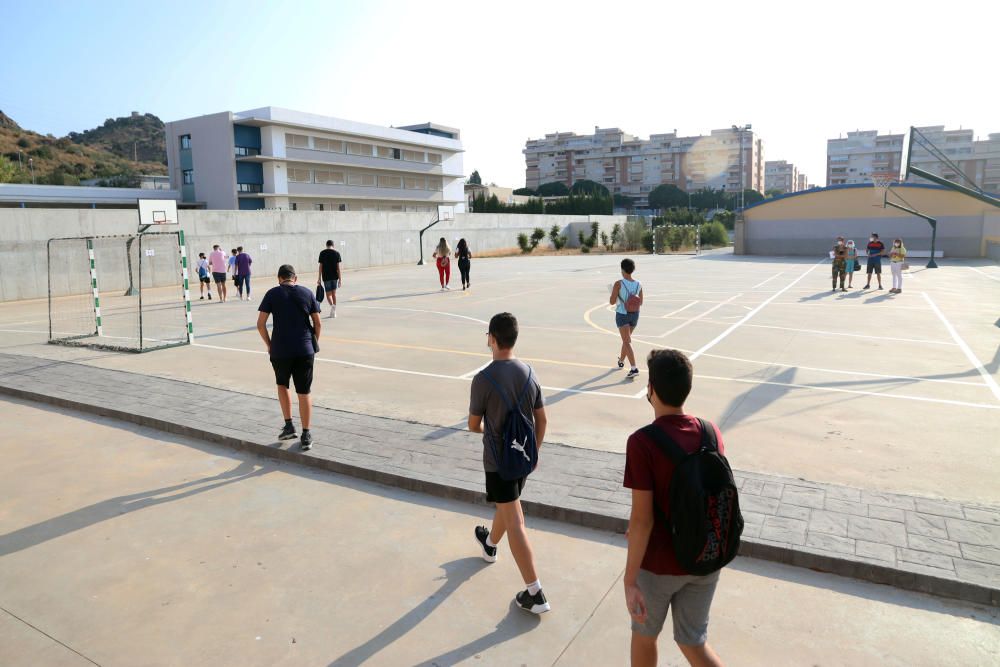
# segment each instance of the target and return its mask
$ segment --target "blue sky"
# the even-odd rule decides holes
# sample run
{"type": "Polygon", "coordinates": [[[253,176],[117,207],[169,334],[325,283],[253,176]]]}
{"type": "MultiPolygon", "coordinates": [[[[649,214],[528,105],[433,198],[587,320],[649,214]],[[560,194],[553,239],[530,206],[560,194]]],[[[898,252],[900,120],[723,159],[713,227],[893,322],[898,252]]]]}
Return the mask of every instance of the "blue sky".
{"type": "Polygon", "coordinates": [[[466,169],[478,168],[486,181],[523,186],[523,141],[557,131],[591,132],[594,126],[618,127],[642,137],[675,129],[685,135],[751,121],[764,140],[765,159],[786,159],[800,165],[815,183],[823,184],[826,139],[857,128],[901,132],[913,123],[973,127],[979,136],[1000,131],[1000,93],[988,84],[1000,4],[958,0],[919,11],[909,2],[847,0],[819,7],[802,2],[576,2],[336,1],[259,2],[255,1],[75,2],[0,0],[4,26],[3,58],[0,62],[0,108],[26,128],[59,136],[93,127],[134,110],[154,113],[165,120],[272,105],[386,125],[400,125],[431,120],[461,128],[467,150],[466,169]]]}

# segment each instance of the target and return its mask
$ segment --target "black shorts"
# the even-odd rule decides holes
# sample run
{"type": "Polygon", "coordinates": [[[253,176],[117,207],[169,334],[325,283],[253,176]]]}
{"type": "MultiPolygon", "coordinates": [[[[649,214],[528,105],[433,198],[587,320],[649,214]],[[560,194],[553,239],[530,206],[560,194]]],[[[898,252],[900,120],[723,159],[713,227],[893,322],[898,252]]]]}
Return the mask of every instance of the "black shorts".
{"type": "Polygon", "coordinates": [[[300,357],[277,359],[271,359],[271,363],[275,373],[276,384],[289,388],[290,379],[294,381],[295,390],[297,394],[305,395],[310,393],[313,376],[314,355],[300,357]]]}
{"type": "Polygon", "coordinates": [[[504,480],[497,472],[485,472],[486,482],[487,501],[494,503],[507,503],[518,500],[526,482],[526,478],[510,481],[504,480]]]}
{"type": "Polygon", "coordinates": [[[867,266],[866,273],[869,274],[875,273],[879,275],[881,274],[881,261],[877,261],[873,262],[870,258],[867,262],[867,266]]]}
{"type": "Polygon", "coordinates": [[[226,279],[226,272],[213,272],[212,275],[215,283],[225,283],[226,279]]]}
{"type": "Polygon", "coordinates": [[[207,284],[211,284],[211,280],[207,275],[205,276],[201,276],[200,278],[200,282],[203,283],[207,284]]]}

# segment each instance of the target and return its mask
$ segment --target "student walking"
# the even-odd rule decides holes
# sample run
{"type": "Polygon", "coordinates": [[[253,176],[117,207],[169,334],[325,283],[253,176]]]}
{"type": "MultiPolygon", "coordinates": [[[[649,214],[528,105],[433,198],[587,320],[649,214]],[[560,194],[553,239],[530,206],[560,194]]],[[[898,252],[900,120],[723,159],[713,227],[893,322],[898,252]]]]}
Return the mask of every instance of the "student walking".
{"type": "Polygon", "coordinates": [[[516,594],[515,600],[520,608],[535,614],[550,611],[550,605],[543,592],[535,566],[533,552],[526,532],[523,513],[519,499],[527,477],[537,464],[538,452],[544,437],[547,422],[541,388],[530,367],[515,358],[513,349],[518,338],[518,323],[513,315],[505,312],[493,316],[488,324],[487,343],[493,358],[493,362],[475,376],[472,383],[468,425],[470,432],[483,433],[483,460],[487,501],[496,505],[492,528],[477,526],[474,530],[475,539],[484,561],[491,563],[497,560],[497,548],[504,536],[508,536],[511,552],[527,589],[516,594]]]}
{"type": "Polygon", "coordinates": [[[635,264],[633,260],[627,258],[622,260],[620,265],[622,278],[613,284],[609,303],[616,306],[615,317],[615,323],[622,340],[621,350],[617,360],[618,368],[623,368],[626,357],[630,364],[630,369],[626,377],[631,379],[639,374],[631,341],[633,331],[637,327],[640,309],[643,302],[644,296],[641,284],[633,279],[632,275],[635,269],[635,264]]]}
{"type": "Polygon", "coordinates": [[[200,300],[205,300],[206,285],[208,293],[208,299],[212,300],[210,270],[210,266],[205,253],[199,253],[197,267],[200,286],[200,300]]]}
{"type": "Polygon", "coordinates": [[[906,249],[901,238],[896,238],[893,242],[893,246],[890,250],[889,255],[893,286],[889,293],[898,294],[902,292],[902,284],[903,280],[902,271],[906,266],[905,262],[907,253],[906,249]]]}
{"type": "Polygon", "coordinates": [[[310,450],[313,441],[310,429],[312,407],[310,394],[313,377],[314,356],[319,351],[318,344],[321,332],[320,305],[311,291],[297,284],[297,277],[293,267],[286,264],[278,269],[278,285],[267,291],[258,308],[257,329],[267,349],[275,376],[280,407],[285,424],[278,436],[278,440],[290,440],[297,436],[292,420],[291,407],[290,380],[294,382],[302,428],[300,446],[302,450],[310,450]],[[270,336],[266,325],[269,316],[273,318],[270,336]]]}
{"type": "Polygon", "coordinates": [[[847,286],[848,289],[852,289],[853,278],[853,274],[858,267],[858,258],[857,249],[854,240],[847,240],[847,260],[846,264],[847,286]]]}
{"type": "Polygon", "coordinates": [[[451,289],[448,285],[450,281],[450,262],[451,248],[446,239],[441,236],[432,257],[436,258],[436,264],[438,271],[442,291],[451,289]]]}
{"type": "Polygon", "coordinates": [[[838,237],[836,244],[831,252],[832,262],[832,271],[833,291],[837,291],[838,277],[841,291],[846,293],[845,281],[847,258],[847,248],[843,237],[838,237]]]}
{"type": "Polygon", "coordinates": [[[866,269],[867,279],[866,284],[863,289],[870,289],[873,272],[877,277],[879,291],[883,289],[881,279],[881,260],[885,251],[885,246],[880,240],[878,234],[873,232],[866,247],[867,261],[867,265],[866,269]]]}
{"type": "Polygon", "coordinates": [[[323,285],[327,301],[330,306],[330,318],[336,318],[336,308],[337,304],[336,291],[342,284],[341,271],[342,256],[335,248],[334,240],[327,240],[325,249],[320,252],[318,259],[319,264],[317,284],[323,285]]]}
{"type": "Polygon", "coordinates": [[[216,284],[220,304],[227,301],[227,288],[226,284],[227,268],[225,255],[218,244],[213,246],[213,250],[209,255],[208,259],[213,279],[216,284]]]}
{"type": "Polygon", "coordinates": [[[658,656],[657,641],[669,611],[672,615],[673,638],[690,665],[720,666],[723,662],[707,643],[709,613],[719,578],[719,570],[736,556],[743,527],[735,484],[727,461],[720,432],[713,424],[684,413],[683,407],[692,387],[693,369],[687,356],[676,350],[654,350],[648,357],[647,399],[653,409],[655,421],[628,437],[623,486],[632,490],[632,504],[627,537],[627,561],[623,579],[627,609],[632,621],[631,660],[632,666],[656,666],[658,656]],[[672,514],[672,502],[684,503],[684,513],[672,514]]]}
{"type": "Polygon", "coordinates": [[[250,284],[252,257],[243,251],[243,247],[239,246],[236,250],[237,254],[235,260],[237,276],[237,287],[242,301],[245,297],[246,301],[250,301],[250,284]]]}
{"type": "Polygon", "coordinates": [[[463,238],[459,240],[455,254],[458,261],[458,266],[460,271],[463,288],[464,291],[470,287],[470,277],[471,259],[472,255],[468,247],[467,241],[463,238]]]}

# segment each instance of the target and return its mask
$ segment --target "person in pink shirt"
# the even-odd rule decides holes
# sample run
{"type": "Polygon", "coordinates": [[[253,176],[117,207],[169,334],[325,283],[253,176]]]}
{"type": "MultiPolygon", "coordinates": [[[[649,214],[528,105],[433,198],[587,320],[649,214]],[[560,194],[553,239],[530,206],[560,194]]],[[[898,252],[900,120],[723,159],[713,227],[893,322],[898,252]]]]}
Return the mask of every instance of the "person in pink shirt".
{"type": "Polygon", "coordinates": [[[216,284],[220,299],[220,303],[227,301],[227,287],[226,283],[227,271],[226,258],[225,253],[221,251],[220,247],[217,243],[209,255],[208,260],[211,268],[213,279],[216,284]]]}

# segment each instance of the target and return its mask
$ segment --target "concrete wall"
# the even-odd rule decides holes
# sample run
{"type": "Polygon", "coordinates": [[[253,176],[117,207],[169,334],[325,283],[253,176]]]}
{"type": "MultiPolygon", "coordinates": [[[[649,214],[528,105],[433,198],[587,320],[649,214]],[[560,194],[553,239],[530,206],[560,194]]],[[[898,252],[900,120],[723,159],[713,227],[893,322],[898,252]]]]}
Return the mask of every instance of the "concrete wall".
{"type": "MultiPolygon", "coordinates": [[[[310,278],[317,266],[317,258],[327,239],[333,239],[344,258],[346,269],[417,262],[420,256],[419,231],[435,220],[435,214],[370,212],[248,211],[180,210],[177,216],[186,235],[189,256],[196,259],[198,252],[208,253],[216,242],[226,250],[241,245],[253,258],[254,274],[273,276],[281,264],[290,263],[310,278]]],[[[0,301],[41,298],[48,294],[46,244],[49,238],[134,234],[137,227],[137,211],[124,210],[50,209],[0,209],[0,301]]],[[[573,216],[458,213],[453,220],[440,222],[425,233],[423,243],[425,261],[442,235],[454,246],[458,238],[465,237],[474,253],[517,247],[516,236],[540,227],[548,231],[555,223],[563,227],[577,222],[589,232],[590,219],[599,222],[602,230],[609,233],[614,223],[625,223],[625,216],[573,216]]],[[[127,275],[122,254],[119,266],[108,267],[107,274],[127,275]]],[[[69,289],[71,280],[65,280],[59,290],[69,289]]],[[[84,273],[80,279],[85,289],[89,277],[84,273]]],[[[104,259],[105,267],[114,260],[104,259]]],[[[158,269],[156,275],[167,275],[158,269]]],[[[546,239],[540,246],[550,245],[546,239]]]]}
{"type": "MultiPolygon", "coordinates": [[[[909,250],[930,250],[932,228],[923,219],[892,208],[881,208],[881,191],[869,186],[844,186],[783,197],[746,209],[742,226],[738,222],[735,237],[737,254],[824,256],[838,235],[853,240],[863,247],[871,232],[877,232],[887,245],[894,237],[902,237],[909,250]]],[[[997,208],[948,189],[924,186],[908,186],[894,189],[913,208],[938,219],[937,248],[947,257],[983,257],[985,252],[984,236],[997,208]]],[[[889,201],[904,202],[891,193],[889,201]]]]}

